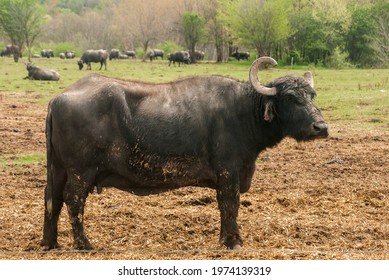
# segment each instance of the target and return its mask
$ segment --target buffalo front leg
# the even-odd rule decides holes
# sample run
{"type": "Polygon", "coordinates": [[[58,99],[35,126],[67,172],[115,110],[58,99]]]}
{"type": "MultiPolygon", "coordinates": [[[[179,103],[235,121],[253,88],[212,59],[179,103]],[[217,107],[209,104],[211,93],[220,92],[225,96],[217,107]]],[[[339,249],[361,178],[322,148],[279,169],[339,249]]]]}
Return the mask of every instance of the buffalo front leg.
{"type": "Polygon", "coordinates": [[[239,185],[237,181],[237,176],[231,177],[229,173],[225,171],[225,174],[220,176],[217,191],[217,199],[220,212],[221,221],[220,242],[225,245],[229,249],[240,249],[243,244],[239,231],[237,221],[240,199],[239,185]]]}
{"type": "Polygon", "coordinates": [[[85,234],[84,229],[84,210],[86,199],[88,195],[89,185],[87,182],[80,179],[80,176],[75,175],[71,175],[65,187],[64,200],[66,205],[67,205],[69,217],[72,227],[75,248],[81,250],[92,250],[93,248],[85,234]]]}

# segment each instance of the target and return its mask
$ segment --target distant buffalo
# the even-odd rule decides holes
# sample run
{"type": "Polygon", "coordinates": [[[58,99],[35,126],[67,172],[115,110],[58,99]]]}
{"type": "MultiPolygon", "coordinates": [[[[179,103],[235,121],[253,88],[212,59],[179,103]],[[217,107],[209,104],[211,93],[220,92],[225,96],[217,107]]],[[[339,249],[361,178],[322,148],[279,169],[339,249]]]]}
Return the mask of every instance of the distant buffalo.
{"type": "Polygon", "coordinates": [[[136,52],[134,51],[126,51],[123,53],[127,55],[127,56],[135,59],[136,57],[136,52]]]}
{"type": "Polygon", "coordinates": [[[157,59],[157,57],[161,57],[163,60],[164,55],[164,51],[159,49],[155,49],[153,50],[154,54],[154,59],[157,59]]]}
{"type": "Polygon", "coordinates": [[[204,58],[205,53],[203,51],[195,50],[193,54],[192,55],[196,61],[201,60],[205,59],[204,58]]]}
{"type": "Polygon", "coordinates": [[[75,58],[75,52],[71,50],[72,51],[66,51],[65,54],[65,58],[70,59],[71,59],[75,58]]]}
{"type": "Polygon", "coordinates": [[[191,62],[190,55],[188,51],[177,51],[168,55],[167,57],[169,61],[169,65],[170,67],[172,61],[174,66],[176,61],[177,63],[178,61],[179,67],[181,63],[190,64],[191,62]]]}
{"type": "Polygon", "coordinates": [[[73,51],[66,51],[65,53],[61,52],[60,54],[59,52],[59,57],[62,59],[73,59],[75,56],[75,52],[73,51]]]}
{"type": "Polygon", "coordinates": [[[101,50],[88,50],[84,52],[80,60],[78,61],[79,69],[82,70],[84,64],[87,64],[87,70],[91,70],[91,64],[92,62],[99,63],[101,64],[100,69],[99,69],[100,71],[103,65],[105,66],[105,70],[107,70],[107,59],[109,55],[107,51],[105,50],[99,49],[101,50]]]}
{"type": "Polygon", "coordinates": [[[54,53],[51,49],[45,50],[47,49],[43,49],[41,52],[41,57],[45,57],[47,58],[54,57],[54,53]]]}
{"type": "Polygon", "coordinates": [[[251,57],[250,56],[249,52],[239,52],[237,51],[233,53],[232,52],[231,57],[233,57],[237,60],[239,61],[242,60],[247,60],[251,57]]]}
{"type": "Polygon", "coordinates": [[[27,78],[26,76],[25,79],[36,80],[57,81],[60,79],[60,75],[57,71],[50,69],[46,69],[35,66],[31,63],[27,63],[26,66],[28,73],[27,78]]]}
{"type": "Polygon", "coordinates": [[[111,49],[109,56],[109,60],[115,59],[119,59],[120,53],[121,52],[117,49],[111,49]]]}
{"type": "Polygon", "coordinates": [[[0,52],[0,56],[2,57],[5,56],[9,56],[9,57],[13,56],[15,62],[18,62],[19,58],[23,57],[22,56],[22,51],[20,47],[16,45],[11,45],[11,44],[6,46],[6,49],[5,49],[0,52]]]}
{"type": "Polygon", "coordinates": [[[147,55],[147,57],[151,60],[149,61],[153,61],[153,60],[155,57],[154,50],[153,52],[152,50],[148,52],[147,55]]]}

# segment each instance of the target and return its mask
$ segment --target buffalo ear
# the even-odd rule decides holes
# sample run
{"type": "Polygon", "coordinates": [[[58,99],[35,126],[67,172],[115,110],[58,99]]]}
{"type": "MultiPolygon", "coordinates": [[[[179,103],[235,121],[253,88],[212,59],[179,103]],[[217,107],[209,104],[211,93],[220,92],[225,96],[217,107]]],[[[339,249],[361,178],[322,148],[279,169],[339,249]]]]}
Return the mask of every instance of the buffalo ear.
{"type": "Polygon", "coordinates": [[[274,116],[274,112],[273,112],[274,110],[273,101],[268,101],[265,106],[264,119],[265,121],[270,122],[273,120],[274,116]]]}

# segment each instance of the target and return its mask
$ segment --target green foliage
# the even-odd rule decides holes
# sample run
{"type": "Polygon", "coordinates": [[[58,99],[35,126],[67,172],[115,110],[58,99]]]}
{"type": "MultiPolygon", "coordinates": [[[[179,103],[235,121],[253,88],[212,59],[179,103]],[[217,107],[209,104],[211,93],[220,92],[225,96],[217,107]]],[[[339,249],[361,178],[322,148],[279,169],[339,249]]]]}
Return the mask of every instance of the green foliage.
{"type": "Polygon", "coordinates": [[[45,47],[47,48],[51,48],[56,56],[60,55],[58,54],[60,53],[64,53],[67,51],[74,51],[76,55],[76,56],[80,57],[82,54],[82,50],[77,46],[73,43],[69,42],[61,42],[63,43],[51,44],[53,46],[45,47]]]}
{"type": "Polygon", "coordinates": [[[338,69],[352,68],[353,66],[347,60],[347,53],[342,52],[339,47],[337,47],[328,59],[326,63],[327,66],[331,68],[338,69]]]}
{"type": "Polygon", "coordinates": [[[197,43],[198,43],[204,38],[205,34],[205,19],[200,15],[196,13],[192,12],[184,12],[182,16],[182,21],[183,35],[185,43],[187,48],[193,51],[194,51],[197,43]]]}
{"type": "Polygon", "coordinates": [[[166,55],[175,51],[181,50],[185,49],[181,46],[172,41],[164,41],[166,42],[162,42],[158,44],[157,43],[157,48],[163,50],[166,55]]]}
{"type": "Polygon", "coordinates": [[[374,56],[374,51],[371,46],[375,32],[375,28],[374,23],[371,19],[372,19],[372,12],[370,7],[363,7],[355,10],[352,15],[352,21],[349,29],[346,36],[346,48],[349,54],[349,61],[359,66],[369,66],[369,64],[374,63],[374,59],[372,60],[374,56]]]}
{"type": "Polygon", "coordinates": [[[292,0],[242,0],[240,1],[224,1],[221,6],[224,16],[221,17],[225,23],[229,23],[231,30],[235,35],[244,44],[256,48],[258,56],[267,55],[271,55],[271,50],[274,45],[281,40],[285,40],[290,33],[289,16],[292,10],[292,0]]]}
{"type": "MultiPolygon", "coordinates": [[[[45,21],[45,17],[46,13],[44,7],[40,2],[40,0],[0,0],[0,24],[5,33],[12,43],[13,44],[18,46],[22,49],[25,44],[29,50],[30,50],[37,36],[41,34],[45,21]]],[[[13,56],[17,62],[16,55],[13,56]]]]}

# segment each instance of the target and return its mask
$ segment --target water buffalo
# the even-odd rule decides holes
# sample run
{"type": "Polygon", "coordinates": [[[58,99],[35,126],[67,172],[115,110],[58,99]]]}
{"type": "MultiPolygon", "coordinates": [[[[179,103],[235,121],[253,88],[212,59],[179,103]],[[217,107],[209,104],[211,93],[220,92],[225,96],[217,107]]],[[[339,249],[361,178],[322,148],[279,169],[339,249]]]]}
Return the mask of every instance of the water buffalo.
{"type": "Polygon", "coordinates": [[[54,53],[51,49],[45,50],[47,49],[43,49],[41,52],[41,57],[45,57],[47,58],[54,57],[54,53]]]}
{"type": "Polygon", "coordinates": [[[153,51],[154,55],[154,59],[158,59],[156,58],[161,57],[162,60],[164,56],[164,51],[159,49],[154,49],[153,51]]]}
{"type": "Polygon", "coordinates": [[[177,51],[168,55],[167,58],[169,61],[169,65],[170,67],[172,61],[174,66],[175,66],[175,62],[178,62],[179,67],[181,63],[190,64],[191,62],[190,55],[188,51],[177,51]]]}
{"type": "Polygon", "coordinates": [[[129,57],[130,57],[134,59],[136,58],[136,52],[134,51],[125,51],[124,53],[129,57]]]}
{"type": "Polygon", "coordinates": [[[88,50],[84,52],[80,60],[78,61],[79,69],[82,70],[83,66],[83,64],[87,64],[87,70],[91,70],[91,62],[95,62],[98,63],[98,61],[101,65],[99,70],[101,70],[101,69],[104,64],[105,68],[106,71],[107,67],[107,63],[108,53],[106,50],[99,49],[101,50],[88,50]]]}
{"type": "Polygon", "coordinates": [[[57,71],[50,69],[46,69],[35,66],[31,63],[27,63],[26,66],[28,73],[27,77],[24,79],[38,80],[57,81],[60,79],[60,75],[57,71]]]}
{"type": "Polygon", "coordinates": [[[43,238],[41,244],[46,249],[57,248],[57,224],[63,203],[66,203],[72,227],[75,247],[79,249],[93,249],[84,231],[84,207],[88,194],[96,190],[101,193],[103,187],[115,187],[137,195],[148,195],[186,186],[199,186],[215,189],[220,213],[220,241],[230,249],[239,249],[243,244],[237,220],[241,194],[249,190],[255,169],[255,162],[260,152],[279,143],[284,137],[291,137],[299,141],[310,140],[328,135],[328,128],[320,111],[313,103],[315,92],[311,86],[314,81],[309,77],[283,76],[263,86],[258,80],[258,71],[265,63],[276,65],[276,61],[269,57],[262,57],[255,61],[250,68],[248,83],[221,76],[208,76],[192,77],[161,84],[155,84],[109,78],[94,74],[83,78],[50,101],[46,121],[47,157],[47,185],[45,191],[45,206],[43,238]]]}
{"type": "Polygon", "coordinates": [[[205,59],[204,58],[205,53],[203,51],[195,50],[193,54],[192,53],[191,58],[192,56],[194,57],[196,61],[201,60],[205,59]]]}
{"type": "Polygon", "coordinates": [[[242,60],[247,60],[251,57],[250,56],[249,52],[239,52],[237,51],[233,53],[232,52],[231,57],[233,57],[237,60],[239,61],[242,60]]]}
{"type": "Polygon", "coordinates": [[[23,57],[22,56],[22,51],[21,47],[20,47],[16,45],[13,45],[9,44],[11,45],[7,45],[5,49],[0,52],[0,55],[1,57],[6,56],[13,56],[15,62],[18,62],[19,58],[23,57]]]}
{"type": "Polygon", "coordinates": [[[150,50],[152,51],[148,51],[146,57],[148,57],[151,63],[155,57],[154,51],[150,50]]]}
{"type": "Polygon", "coordinates": [[[76,58],[75,57],[75,52],[73,51],[66,51],[65,54],[65,58],[70,59],[76,58]]]}
{"type": "Polygon", "coordinates": [[[115,59],[119,59],[120,51],[117,49],[111,49],[109,56],[109,60],[115,59]]]}

